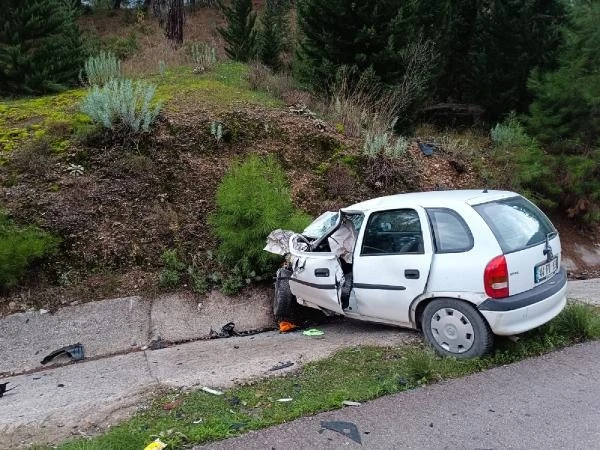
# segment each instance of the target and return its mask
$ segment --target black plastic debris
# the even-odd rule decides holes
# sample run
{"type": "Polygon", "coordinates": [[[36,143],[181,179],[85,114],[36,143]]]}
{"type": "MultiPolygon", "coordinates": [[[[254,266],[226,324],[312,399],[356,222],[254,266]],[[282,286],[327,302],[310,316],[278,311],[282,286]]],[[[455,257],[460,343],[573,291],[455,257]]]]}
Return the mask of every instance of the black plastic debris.
{"type": "Polygon", "coordinates": [[[427,144],[419,142],[418,144],[419,148],[425,156],[430,156],[432,155],[434,150],[434,146],[430,144],[427,144]]]}
{"type": "Polygon", "coordinates": [[[358,428],[355,424],[351,422],[337,421],[321,421],[321,426],[322,428],[337,432],[362,445],[360,434],[358,428]]]}
{"type": "Polygon", "coordinates": [[[217,332],[211,329],[209,334],[209,338],[211,339],[224,338],[228,338],[233,336],[237,336],[239,334],[234,330],[235,326],[235,322],[230,322],[221,327],[221,332],[217,332]]]}
{"type": "Polygon", "coordinates": [[[54,351],[46,356],[41,362],[42,366],[48,363],[58,356],[63,354],[67,356],[74,361],[79,361],[84,359],[84,348],[81,342],[73,345],[67,346],[54,351]]]}
{"type": "Polygon", "coordinates": [[[281,362],[278,364],[270,368],[269,371],[274,371],[279,370],[290,367],[294,365],[294,363],[290,361],[285,361],[287,362],[281,362]]]}
{"type": "Polygon", "coordinates": [[[6,393],[15,389],[18,386],[15,386],[9,389],[7,389],[7,385],[11,383],[9,382],[3,382],[5,383],[0,383],[0,397],[1,399],[4,395],[6,393]]]}

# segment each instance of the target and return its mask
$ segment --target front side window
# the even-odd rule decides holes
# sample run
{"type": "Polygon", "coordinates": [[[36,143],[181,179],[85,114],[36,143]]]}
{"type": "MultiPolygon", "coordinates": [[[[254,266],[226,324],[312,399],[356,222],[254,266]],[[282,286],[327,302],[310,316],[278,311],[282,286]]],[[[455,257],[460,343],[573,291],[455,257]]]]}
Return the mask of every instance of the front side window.
{"type": "Polygon", "coordinates": [[[420,219],[417,211],[410,209],[403,209],[372,213],[366,227],[361,250],[361,255],[394,254],[416,254],[423,253],[423,239],[420,219]]]}
{"type": "Polygon", "coordinates": [[[451,253],[464,252],[472,249],[474,244],[472,235],[467,225],[460,215],[451,209],[441,208],[432,208],[426,210],[430,221],[434,237],[434,242],[436,253],[451,253]]]}
{"type": "Polygon", "coordinates": [[[504,253],[510,253],[543,243],[548,236],[557,232],[547,217],[534,205],[521,196],[490,202],[474,206],[475,210],[481,215],[496,237],[504,253]]]}

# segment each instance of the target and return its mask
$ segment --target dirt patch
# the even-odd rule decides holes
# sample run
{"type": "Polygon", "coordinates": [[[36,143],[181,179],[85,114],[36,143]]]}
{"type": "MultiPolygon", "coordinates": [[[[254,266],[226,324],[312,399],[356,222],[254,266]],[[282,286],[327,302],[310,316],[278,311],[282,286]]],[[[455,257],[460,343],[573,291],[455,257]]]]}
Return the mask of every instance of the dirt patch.
{"type": "Polygon", "coordinates": [[[600,277],[600,264],[598,260],[600,257],[600,226],[591,227],[580,224],[576,220],[563,217],[556,213],[551,216],[551,220],[557,228],[560,234],[562,249],[563,264],[567,269],[569,278],[574,279],[587,279],[600,277]]]}

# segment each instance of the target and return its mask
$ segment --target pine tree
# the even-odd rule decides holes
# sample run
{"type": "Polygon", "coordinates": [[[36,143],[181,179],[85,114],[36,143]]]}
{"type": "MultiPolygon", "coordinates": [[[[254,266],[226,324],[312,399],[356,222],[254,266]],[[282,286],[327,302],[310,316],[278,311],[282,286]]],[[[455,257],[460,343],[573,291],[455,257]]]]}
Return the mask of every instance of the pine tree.
{"type": "Polygon", "coordinates": [[[562,49],[559,69],[545,74],[534,73],[528,83],[535,97],[527,122],[528,128],[546,147],[542,163],[551,169],[553,177],[547,181],[560,190],[560,203],[568,212],[570,216],[578,216],[589,222],[600,222],[600,54],[598,50],[600,46],[600,3],[596,0],[573,2],[573,22],[566,32],[567,40],[562,49]]]}
{"type": "Polygon", "coordinates": [[[419,31],[436,41],[441,56],[436,87],[437,100],[479,104],[484,107],[491,118],[496,118],[512,110],[525,111],[532,98],[527,89],[527,77],[536,66],[546,71],[555,67],[559,46],[562,40],[560,29],[565,17],[564,1],[558,0],[415,0],[406,7],[407,32],[412,35],[419,31]]]}
{"type": "Polygon", "coordinates": [[[83,63],[83,54],[79,28],[76,22],[75,10],[70,3],[62,0],[2,0],[2,16],[0,23],[0,95],[9,96],[23,94],[41,94],[58,91],[77,80],[78,73],[83,63]]]}
{"type": "Polygon", "coordinates": [[[352,2],[345,0],[302,0],[297,3],[298,23],[302,36],[296,56],[297,73],[300,78],[318,88],[327,88],[340,66],[346,66],[361,74],[371,68],[378,80],[391,85],[400,79],[403,72],[402,58],[400,52],[406,42],[407,36],[401,25],[401,3],[396,0],[365,0],[352,2]]]}
{"type": "Polygon", "coordinates": [[[275,70],[279,70],[282,64],[280,58],[280,54],[284,46],[284,35],[287,31],[287,10],[284,0],[266,0],[265,7],[261,20],[261,29],[258,36],[258,56],[261,62],[275,70]]]}
{"type": "Polygon", "coordinates": [[[562,49],[559,68],[555,71],[544,74],[534,73],[529,81],[529,85],[536,98],[530,108],[528,128],[541,141],[552,146],[556,151],[585,154],[588,150],[600,147],[600,51],[600,2],[592,0],[580,2],[574,7],[572,26],[567,30],[567,41],[562,49]]]}
{"type": "Polygon", "coordinates": [[[232,0],[231,5],[227,6],[220,0],[219,3],[227,21],[227,26],[216,29],[227,43],[225,50],[231,59],[244,62],[248,61],[254,57],[256,53],[256,31],[254,27],[256,19],[256,14],[252,12],[252,0],[232,0]]]}

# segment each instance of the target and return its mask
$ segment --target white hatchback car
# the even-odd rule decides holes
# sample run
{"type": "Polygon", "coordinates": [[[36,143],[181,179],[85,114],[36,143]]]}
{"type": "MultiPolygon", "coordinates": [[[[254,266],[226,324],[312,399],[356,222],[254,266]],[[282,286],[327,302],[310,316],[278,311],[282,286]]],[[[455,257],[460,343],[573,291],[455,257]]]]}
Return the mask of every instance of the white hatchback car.
{"type": "Polygon", "coordinates": [[[426,339],[439,354],[463,358],[477,357],[491,350],[494,335],[514,335],[540,326],[559,314],[566,304],[566,272],[561,266],[561,246],[558,234],[551,222],[535,205],[516,193],[504,191],[458,190],[402,194],[372,199],[334,212],[324,213],[301,234],[278,231],[271,234],[267,250],[287,255],[285,266],[277,272],[274,312],[279,319],[290,317],[299,305],[355,319],[421,329],[426,339]],[[273,244],[278,236],[282,245],[273,244]]]}

